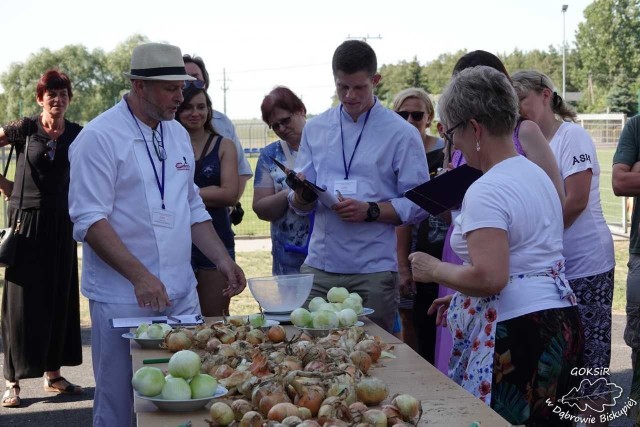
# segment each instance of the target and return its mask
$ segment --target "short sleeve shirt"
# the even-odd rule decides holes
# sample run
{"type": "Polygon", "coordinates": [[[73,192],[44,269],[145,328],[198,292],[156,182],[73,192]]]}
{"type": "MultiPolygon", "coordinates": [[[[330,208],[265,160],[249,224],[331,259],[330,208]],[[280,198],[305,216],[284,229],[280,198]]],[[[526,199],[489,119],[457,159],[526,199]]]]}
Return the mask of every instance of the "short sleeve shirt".
{"type": "MultiPolygon", "coordinates": [[[[613,164],[621,163],[632,167],[635,162],[640,161],[640,114],[629,120],[625,126],[621,134],[616,151],[613,158],[613,164]]],[[[634,197],[634,206],[632,215],[630,237],[630,244],[629,249],[632,254],[640,254],[640,237],[639,233],[640,211],[640,201],[638,197],[634,197]]]]}

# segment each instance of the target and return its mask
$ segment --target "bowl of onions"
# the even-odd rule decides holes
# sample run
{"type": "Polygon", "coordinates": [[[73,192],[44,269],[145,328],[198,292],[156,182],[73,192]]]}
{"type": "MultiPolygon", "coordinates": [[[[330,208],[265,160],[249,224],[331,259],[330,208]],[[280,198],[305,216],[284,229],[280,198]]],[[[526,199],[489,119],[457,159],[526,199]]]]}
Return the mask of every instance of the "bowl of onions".
{"type": "Polygon", "coordinates": [[[261,306],[265,312],[275,314],[286,314],[290,313],[297,308],[302,307],[310,293],[313,283],[314,274],[293,274],[265,277],[251,278],[247,280],[248,285],[252,295],[261,306]]]}
{"type": "MultiPolygon", "coordinates": [[[[324,328],[300,327],[297,328],[303,332],[312,337],[324,337],[329,335],[333,331],[347,328],[349,327],[342,327],[338,326],[340,327],[324,328]]],[[[365,324],[361,321],[357,321],[353,326],[361,327],[365,324]]]]}

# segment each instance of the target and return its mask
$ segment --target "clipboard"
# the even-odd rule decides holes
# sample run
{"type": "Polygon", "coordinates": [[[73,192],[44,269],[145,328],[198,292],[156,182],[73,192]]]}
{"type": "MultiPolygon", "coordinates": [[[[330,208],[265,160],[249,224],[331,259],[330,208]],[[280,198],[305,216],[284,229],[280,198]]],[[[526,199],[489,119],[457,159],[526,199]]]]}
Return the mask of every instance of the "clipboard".
{"type": "Polygon", "coordinates": [[[120,328],[137,328],[140,324],[145,323],[149,324],[156,323],[166,323],[172,326],[192,326],[205,323],[204,315],[200,314],[192,314],[190,315],[164,316],[143,317],[121,318],[114,318],[109,320],[111,327],[115,329],[120,328]]]}
{"type": "Polygon", "coordinates": [[[483,173],[479,170],[471,167],[465,164],[436,177],[429,181],[405,192],[404,196],[421,207],[432,215],[438,215],[443,212],[461,205],[462,201],[467,190],[483,173]]]}

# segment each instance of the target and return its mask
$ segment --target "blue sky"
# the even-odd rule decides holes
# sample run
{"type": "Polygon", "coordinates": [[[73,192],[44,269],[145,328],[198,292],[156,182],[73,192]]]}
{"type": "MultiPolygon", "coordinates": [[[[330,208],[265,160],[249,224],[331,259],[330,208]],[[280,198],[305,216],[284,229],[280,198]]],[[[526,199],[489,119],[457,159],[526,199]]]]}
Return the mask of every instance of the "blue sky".
{"type": "Polygon", "coordinates": [[[464,49],[483,49],[496,53],[511,52],[515,47],[522,50],[545,49],[550,45],[561,47],[563,34],[562,4],[570,5],[566,13],[566,42],[572,47],[578,23],[583,21],[583,10],[592,1],[584,0],[526,0],[452,0],[435,2],[427,0],[328,0],[311,2],[303,0],[244,0],[178,2],[165,0],[112,0],[99,3],[75,0],[59,0],[53,3],[40,0],[1,0],[4,20],[0,28],[0,72],[6,71],[12,62],[25,62],[29,55],[45,47],[55,50],[69,44],[81,44],[90,49],[101,48],[108,51],[133,34],[143,34],[153,41],[163,41],[180,46],[183,52],[202,56],[213,78],[210,92],[216,109],[223,110],[222,69],[227,71],[226,111],[233,120],[260,117],[259,107],[263,97],[276,85],[286,85],[303,98],[309,112],[317,114],[329,107],[333,90],[330,62],[334,49],[348,37],[373,36],[368,40],[377,53],[379,65],[417,58],[422,64],[435,59],[439,54],[464,49]],[[49,7],[55,3],[56,13],[49,7]]]}

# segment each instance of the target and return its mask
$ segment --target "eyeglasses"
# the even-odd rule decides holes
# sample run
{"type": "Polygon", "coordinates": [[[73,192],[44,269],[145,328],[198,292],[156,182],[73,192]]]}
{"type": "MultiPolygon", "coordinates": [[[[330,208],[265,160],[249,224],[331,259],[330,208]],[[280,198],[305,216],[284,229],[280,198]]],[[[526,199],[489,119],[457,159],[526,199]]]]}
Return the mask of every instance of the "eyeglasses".
{"type": "Polygon", "coordinates": [[[49,161],[53,161],[55,158],[56,149],[57,145],[57,142],[53,140],[49,140],[46,144],[46,149],[45,156],[49,161]]]}
{"type": "Polygon", "coordinates": [[[419,111],[407,112],[409,111],[397,111],[397,114],[401,116],[403,119],[408,120],[409,116],[415,121],[420,121],[424,118],[425,112],[419,111]]]}
{"type": "Polygon", "coordinates": [[[158,131],[152,128],[152,138],[154,149],[159,160],[163,161],[167,159],[167,153],[166,153],[162,137],[158,131]]]}
{"type": "Polygon", "coordinates": [[[269,125],[269,128],[277,132],[279,131],[281,126],[288,126],[290,123],[293,116],[291,114],[289,117],[281,119],[281,120],[274,122],[269,125]]]}
{"type": "Polygon", "coordinates": [[[198,89],[203,89],[205,86],[205,82],[200,80],[185,80],[183,90],[184,90],[192,86],[193,86],[198,89]]]}
{"type": "Polygon", "coordinates": [[[443,133],[444,138],[448,144],[453,145],[453,134],[456,129],[464,124],[467,121],[462,121],[460,122],[443,133]]]}

